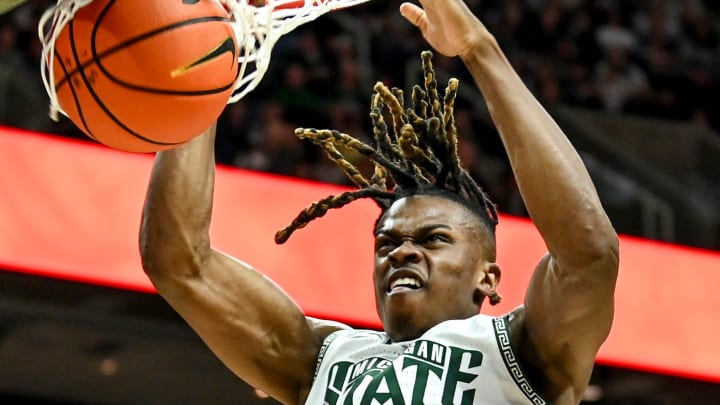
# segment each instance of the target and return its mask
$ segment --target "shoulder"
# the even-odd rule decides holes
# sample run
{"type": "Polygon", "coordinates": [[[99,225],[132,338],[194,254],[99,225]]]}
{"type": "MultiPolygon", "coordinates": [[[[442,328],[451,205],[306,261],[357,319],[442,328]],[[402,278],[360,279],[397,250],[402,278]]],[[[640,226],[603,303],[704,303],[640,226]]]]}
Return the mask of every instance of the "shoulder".
{"type": "Polygon", "coordinates": [[[320,341],[324,341],[328,336],[337,331],[342,330],[354,330],[350,326],[336,321],[326,320],[310,317],[306,317],[307,323],[310,328],[319,339],[320,341]]]}
{"type": "Polygon", "coordinates": [[[524,357],[527,350],[525,347],[527,331],[526,328],[525,316],[526,314],[524,305],[521,305],[506,314],[495,319],[502,319],[510,339],[510,343],[514,351],[521,359],[524,357]]]}
{"type": "Polygon", "coordinates": [[[514,335],[521,333],[525,326],[525,305],[521,305],[501,317],[506,319],[511,332],[514,335]]]}
{"type": "MultiPolygon", "coordinates": [[[[385,332],[368,329],[356,329],[340,322],[319,319],[310,317],[306,317],[308,324],[321,343],[321,345],[325,350],[333,342],[340,342],[341,346],[349,341],[353,341],[353,346],[361,345],[372,345],[374,344],[388,342],[389,338],[385,332]]],[[[336,343],[333,346],[339,345],[336,343]]]]}
{"type": "Polygon", "coordinates": [[[520,306],[503,316],[506,321],[512,350],[516,355],[518,362],[530,384],[545,398],[550,398],[549,392],[554,390],[550,388],[553,384],[548,377],[547,372],[547,368],[542,362],[539,355],[534,351],[533,346],[529,341],[528,334],[533,331],[529,331],[525,321],[526,315],[525,306],[520,306]]]}

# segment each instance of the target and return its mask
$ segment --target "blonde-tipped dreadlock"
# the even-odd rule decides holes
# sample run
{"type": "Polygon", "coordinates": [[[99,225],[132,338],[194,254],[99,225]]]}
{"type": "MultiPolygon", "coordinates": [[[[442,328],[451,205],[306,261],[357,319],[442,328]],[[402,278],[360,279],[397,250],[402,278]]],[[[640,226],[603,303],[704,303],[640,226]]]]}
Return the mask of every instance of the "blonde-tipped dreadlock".
{"type": "Polygon", "coordinates": [[[344,170],[346,174],[360,189],[325,198],[314,203],[300,213],[287,227],[276,234],[275,239],[277,243],[284,243],[294,231],[305,226],[311,221],[324,215],[329,209],[339,208],[359,198],[371,198],[384,210],[401,197],[437,190],[452,196],[474,210],[494,232],[498,219],[495,206],[462,166],[459,160],[457,148],[458,141],[454,118],[454,104],[457,93],[458,79],[450,79],[442,101],[438,94],[435,73],[431,62],[432,52],[426,51],[421,54],[424,74],[424,89],[417,85],[412,88],[412,98],[408,108],[404,110],[405,102],[403,92],[397,88],[389,89],[382,83],[375,84],[370,115],[374,128],[375,148],[351,136],[335,130],[298,129],[294,132],[301,138],[310,140],[324,149],[330,158],[344,170]],[[349,149],[354,150],[372,160],[375,165],[374,175],[368,180],[360,172],[340,151],[349,149]],[[386,110],[392,118],[390,131],[383,114],[386,110]]]}

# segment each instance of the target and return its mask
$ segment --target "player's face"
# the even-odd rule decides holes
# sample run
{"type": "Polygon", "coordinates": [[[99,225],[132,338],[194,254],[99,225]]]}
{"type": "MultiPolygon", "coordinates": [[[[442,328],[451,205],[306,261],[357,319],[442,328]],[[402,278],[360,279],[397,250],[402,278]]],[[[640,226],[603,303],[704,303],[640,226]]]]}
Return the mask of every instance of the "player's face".
{"type": "Polygon", "coordinates": [[[385,213],[379,222],[376,230],[374,279],[377,309],[386,331],[394,341],[398,341],[416,338],[437,323],[451,319],[463,319],[479,313],[479,298],[494,289],[499,276],[499,270],[495,264],[487,261],[489,246],[494,246],[479,224],[479,219],[466,208],[457,202],[438,196],[418,195],[397,200],[385,213]]]}

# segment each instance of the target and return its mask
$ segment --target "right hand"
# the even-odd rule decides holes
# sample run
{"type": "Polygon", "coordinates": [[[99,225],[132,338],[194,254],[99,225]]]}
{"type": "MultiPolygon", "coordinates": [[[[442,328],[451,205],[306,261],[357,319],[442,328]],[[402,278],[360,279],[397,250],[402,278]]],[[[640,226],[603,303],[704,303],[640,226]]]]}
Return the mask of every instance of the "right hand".
{"type": "Polygon", "coordinates": [[[490,40],[492,36],[483,24],[470,10],[462,0],[419,0],[421,7],[411,3],[402,3],[400,7],[400,13],[408,21],[420,29],[425,39],[437,52],[449,57],[459,56],[463,58],[470,55],[477,47],[490,40]]]}

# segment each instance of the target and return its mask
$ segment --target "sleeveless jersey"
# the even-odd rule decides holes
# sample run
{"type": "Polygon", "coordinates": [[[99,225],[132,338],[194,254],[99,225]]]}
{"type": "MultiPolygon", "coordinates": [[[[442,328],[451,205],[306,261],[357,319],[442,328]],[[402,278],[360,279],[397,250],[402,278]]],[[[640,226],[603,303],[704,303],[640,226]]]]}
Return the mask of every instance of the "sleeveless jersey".
{"type": "Polygon", "coordinates": [[[444,321],[430,329],[417,339],[403,342],[391,342],[385,333],[366,330],[338,330],[327,337],[320,351],[313,385],[306,401],[306,405],[458,405],[485,404],[489,405],[526,404],[542,405],[547,403],[531,386],[524,375],[511,348],[507,319],[479,314],[468,319],[444,321]]]}

